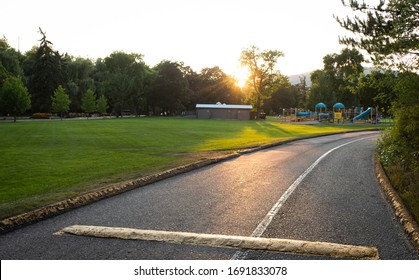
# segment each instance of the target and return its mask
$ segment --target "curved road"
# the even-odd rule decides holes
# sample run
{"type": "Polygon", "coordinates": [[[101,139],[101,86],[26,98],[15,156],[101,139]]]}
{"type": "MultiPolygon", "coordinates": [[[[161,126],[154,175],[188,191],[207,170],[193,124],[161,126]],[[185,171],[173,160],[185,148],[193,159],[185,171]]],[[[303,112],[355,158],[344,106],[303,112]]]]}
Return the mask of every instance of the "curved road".
{"type": "Polygon", "coordinates": [[[245,155],[121,194],[14,231],[0,236],[0,259],[7,259],[233,259],[322,259],[326,257],[254,251],[239,253],[236,249],[191,245],[170,244],[165,242],[125,240],[54,234],[64,228],[73,225],[101,226],[230,235],[281,238],[339,243],[353,245],[373,246],[379,249],[381,259],[418,259],[417,253],[404,233],[376,180],[373,165],[373,153],[379,132],[358,132],[302,140],[245,155]]]}

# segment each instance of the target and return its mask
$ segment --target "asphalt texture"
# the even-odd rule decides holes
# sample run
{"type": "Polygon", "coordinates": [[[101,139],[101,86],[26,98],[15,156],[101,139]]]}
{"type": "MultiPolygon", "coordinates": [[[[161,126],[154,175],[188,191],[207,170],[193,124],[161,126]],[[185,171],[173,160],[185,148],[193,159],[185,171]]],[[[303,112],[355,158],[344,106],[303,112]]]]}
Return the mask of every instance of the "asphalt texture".
{"type": "MultiPolygon", "coordinates": [[[[373,155],[378,132],[359,132],[322,137],[297,141],[272,148],[248,154],[155,183],[94,203],[13,231],[0,236],[0,256],[1,260],[12,259],[220,259],[230,259],[238,250],[227,248],[217,248],[206,246],[171,244],[160,242],[111,239],[53,234],[61,229],[75,224],[215,234],[250,236],[272,207],[295,180],[324,153],[340,145],[357,139],[366,138],[332,151],[305,177],[279,210],[262,236],[269,237],[329,242],[378,247],[381,259],[419,259],[418,255],[394,214],[375,177],[373,155]]],[[[246,259],[329,259],[328,257],[273,253],[262,251],[248,251],[246,259]]]]}

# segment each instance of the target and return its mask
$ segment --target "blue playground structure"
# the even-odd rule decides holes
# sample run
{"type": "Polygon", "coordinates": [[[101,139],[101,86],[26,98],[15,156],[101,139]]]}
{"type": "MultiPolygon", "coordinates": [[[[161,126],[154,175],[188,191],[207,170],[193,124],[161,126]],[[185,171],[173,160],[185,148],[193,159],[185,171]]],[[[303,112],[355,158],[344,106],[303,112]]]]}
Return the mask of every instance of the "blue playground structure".
{"type": "Polygon", "coordinates": [[[297,118],[298,116],[303,117],[310,117],[312,113],[310,112],[297,112],[297,118]]]}
{"type": "Polygon", "coordinates": [[[365,119],[368,120],[369,114],[370,114],[372,110],[370,106],[368,109],[362,112],[351,120],[353,121],[361,119],[365,119]]]}

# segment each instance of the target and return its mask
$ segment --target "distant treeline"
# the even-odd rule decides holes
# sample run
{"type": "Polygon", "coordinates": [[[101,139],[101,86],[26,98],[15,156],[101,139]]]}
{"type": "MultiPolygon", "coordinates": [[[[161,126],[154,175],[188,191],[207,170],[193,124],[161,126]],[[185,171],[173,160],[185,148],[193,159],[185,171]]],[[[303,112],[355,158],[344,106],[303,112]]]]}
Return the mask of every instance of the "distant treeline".
{"type": "MultiPolygon", "coordinates": [[[[45,34],[41,32],[43,36],[39,44],[24,54],[17,51],[9,45],[6,38],[0,39],[0,88],[8,76],[20,77],[30,96],[31,104],[25,114],[52,113],[52,97],[60,84],[71,101],[68,112],[79,113],[83,112],[83,97],[89,90],[94,92],[97,98],[106,97],[107,103],[107,113],[116,115],[129,114],[179,115],[183,113],[193,111],[197,103],[211,103],[243,104],[248,102],[246,91],[238,86],[236,78],[223,72],[219,67],[205,68],[198,73],[188,66],[181,62],[164,60],[153,67],[146,65],[141,54],[119,52],[115,52],[104,58],[100,58],[95,61],[89,59],[71,56],[67,54],[61,54],[52,48],[52,43],[46,39],[45,34]]],[[[289,85],[278,94],[285,95],[281,106],[292,106],[297,105],[294,97],[296,89],[289,85]]],[[[13,114],[12,110],[3,105],[0,109],[0,115],[13,114]]],[[[268,111],[274,109],[266,107],[268,111]]]]}
{"type": "MultiPolygon", "coordinates": [[[[153,67],[146,65],[141,54],[118,52],[114,52],[107,57],[93,60],[62,54],[53,49],[51,42],[47,40],[45,34],[40,29],[41,38],[40,45],[23,54],[10,47],[6,38],[0,39],[0,90],[8,76],[20,77],[30,96],[30,106],[24,113],[29,114],[53,112],[52,98],[60,85],[70,99],[68,113],[83,113],[83,99],[87,92],[93,92],[97,99],[104,97],[107,103],[106,113],[116,115],[130,114],[141,115],[155,114],[179,115],[194,111],[195,104],[202,103],[252,104],[251,87],[238,87],[236,78],[225,73],[219,67],[205,68],[198,73],[181,62],[164,60],[153,67]]],[[[355,50],[345,49],[339,54],[326,55],[324,59],[324,69],[314,71],[311,75],[312,87],[308,88],[304,77],[300,78],[300,84],[291,85],[286,77],[284,83],[268,96],[264,97],[262,109],[265,113],[274,114],[281,112],[281,108],[298,107],[314,110],[314,105],[321,101],[331,107],[336,102],[341,102],[348,106],[369,106],[378,105],[386,110],[390,107],[393,93],[392,86],[395,82],[396,74],[389,72],[374,72],[366,77],[361,64],[364,60],[361,54],[355,50]]],[[[10,102],[1,102],[0,107],[0,115],[17,113],[10,108],[10,102]]]]}

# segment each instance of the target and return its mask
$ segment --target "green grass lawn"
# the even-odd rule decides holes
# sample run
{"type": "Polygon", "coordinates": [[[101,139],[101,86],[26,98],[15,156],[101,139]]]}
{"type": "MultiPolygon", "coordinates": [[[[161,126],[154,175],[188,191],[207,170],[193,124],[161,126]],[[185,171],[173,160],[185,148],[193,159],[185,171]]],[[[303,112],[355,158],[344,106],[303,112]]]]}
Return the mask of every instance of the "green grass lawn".
{"type": "Polygon", "coordinates": [[[0,218],[4,218],[43,206],[107,184],[143,176],[210,156],[214,152],[227,153],[235,150],[302,136],[367,128],[366,126],[306,125],[298,125],[282,124],[274,119],[259,121],[202,120],[185,118],[126,118],[122,119],[47,121],[37,121],[10,123],[0,123],[0,218]]]}

